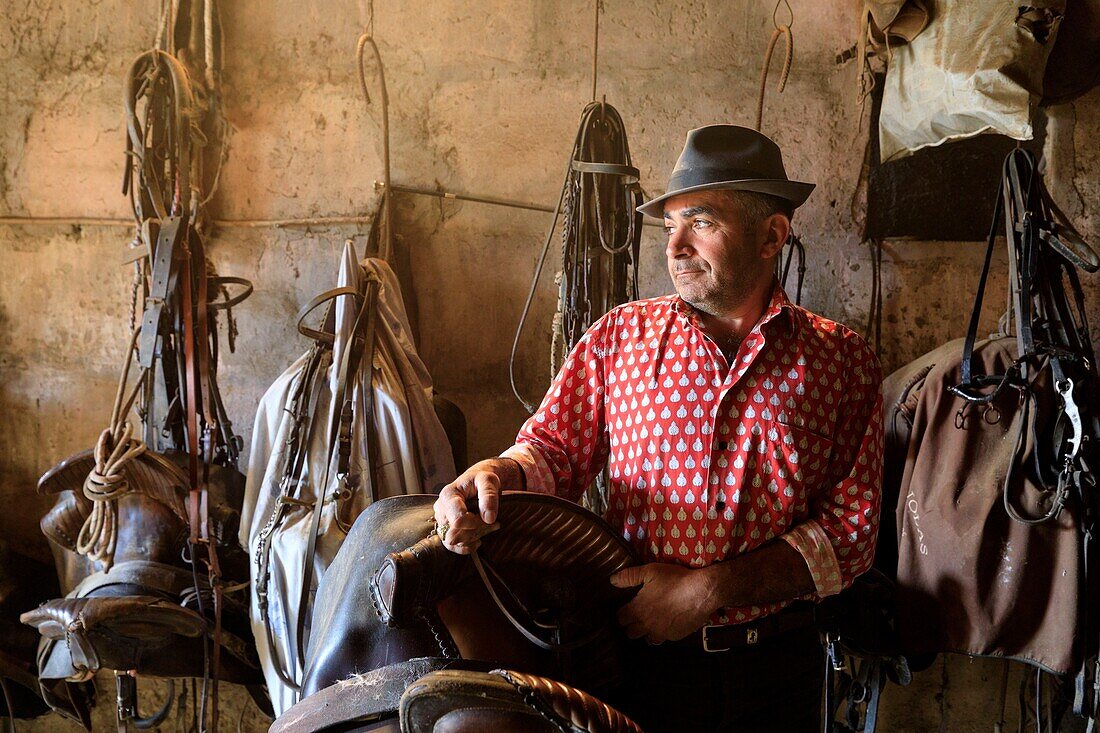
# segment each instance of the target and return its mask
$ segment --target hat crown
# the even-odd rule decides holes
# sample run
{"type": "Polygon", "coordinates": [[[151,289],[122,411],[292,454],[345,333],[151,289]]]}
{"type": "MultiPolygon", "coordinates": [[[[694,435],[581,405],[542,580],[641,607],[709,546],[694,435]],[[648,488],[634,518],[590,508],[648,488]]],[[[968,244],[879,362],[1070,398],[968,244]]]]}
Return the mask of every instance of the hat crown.
{"type": "Polygon", "coordinates": [[[787,180],[780,149],[776,143],[758,131],[734,125],[711,125],[694,129],[689,132],[683,149],[670,177],[668,190],[679,188],[685,174],[707,172],[712,180],[759,179],[787,180]]]}

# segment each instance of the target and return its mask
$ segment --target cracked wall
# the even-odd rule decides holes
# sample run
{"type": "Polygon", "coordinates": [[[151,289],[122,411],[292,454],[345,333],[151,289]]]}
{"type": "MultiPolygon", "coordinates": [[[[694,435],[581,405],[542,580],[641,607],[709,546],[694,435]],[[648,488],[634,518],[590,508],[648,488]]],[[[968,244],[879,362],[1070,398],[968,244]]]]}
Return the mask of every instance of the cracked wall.
{"type": "MultiPolygon", "coordinates": [[[[378,1],[375,28],[389,82],[394,182],[553,204],[579,119],[591,89],[591,3],[580,0],[378,1]]],[[[225,3],[224,113],[232,126],[228,157],[212,207],[215,219],[255,219],[372,214],[377,205],[373,182],[382,178],[381,118],[378,102],[365,107],[354,69],[354,45],[366,18],[365,3],[297,3],[225,3]]],[[[130,270],[119,263],[132,233],[123,227],[0,225],[0,409],[7,419],[0,437],[0,528],[20,548],[42,556],[46,550],[35,525],[48,504],[32,493],[37,477],[61,458],[91,446],[106,423],[129,326],[130,270]]],[[[157,3],[6,0],[0,43],[0,205],[7,216],[126,218],[130,210],[120,190],[123,157],[122,76],[134,57],[152,43],[157,3]]],[[[551,215],[398,194],[393,205],[407,299],[415,314],[420,351],[440,390],[468,416],[471,460],[507,448],[524,414],[510,392],[507,370],[511,338],[551,215]]],[[[665,0],[639,5],[607,0],[601,22],[599,92],[623,114],[635,163],[650,195],[661,191],[688,129],[711,122],[752,123],[761,58],[771,31],[771,8],[752,1],[665,0]]],[[[835,55],[852,44],[856,3],[795,3],[795,63],[785,94],[769,93],[763,128],[781,144],[790,175],[819,185],[794,222],[808,249],[804,305],[865,332],[871,285],[870,249],[860,241],[855,195],[867,131],[856,100],[855,63],[835,64],[835,55]]],[[[266,387],[307,345],[293,330],[298,306],[333,284],[338,254],[346,238],[365,248],[366,224],[288,228],[221,228],[208,247],[220,273],[252,278],[256,293],[236,311],[240,331],[236,353],[224,355],[220,380],[234,425],[248,443],[255,406],[266,387]]],[[[883,363],[887,371],[963,332],[983,252],[976,243],[889,241],[883,250],[883,363]]],[[[943,715],[947,731],[975,730],[994,719],[996,663],[956,661],[918,676],[914,688],[887,692],[884,730],[934,730],[943,715]]],[[[1095,239],[1100,191],[1100,101],[1095,93],[1052,111],[1048,151],[1053,191],[1087,236],[1095,239]]],[[[554,302],[553,259],[539,286],[516,373],[524,395],[533,400],[548,384],[549,321],[554,302]]],[[[659,229],[645,228],[641,272],[643,296],[669,292],[659,229]]],[[[989,296],[988,325],[1003,297],[1003,283],[989,296]]],[[[1085,282],[1094,323],[1098,289],[1092,277],[1085,282]]]]}

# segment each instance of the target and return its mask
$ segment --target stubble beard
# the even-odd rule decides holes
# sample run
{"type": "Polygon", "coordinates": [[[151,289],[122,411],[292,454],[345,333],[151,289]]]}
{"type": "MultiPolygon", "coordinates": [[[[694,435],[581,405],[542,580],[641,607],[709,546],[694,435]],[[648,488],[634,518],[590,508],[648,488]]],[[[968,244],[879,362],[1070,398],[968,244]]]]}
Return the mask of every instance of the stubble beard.
{"type": "Polygon", "coordinates": [[[698,310],[711,316],[722,317],[735,310],[749,297],[752,292],[755,279],[752,273],[746,268],[732,274],[723,283],[716,279],[712,270],[706,270],[703,274],[683,283],[674,276],[674,282],[678,295],[687,303],[698,310]]]}

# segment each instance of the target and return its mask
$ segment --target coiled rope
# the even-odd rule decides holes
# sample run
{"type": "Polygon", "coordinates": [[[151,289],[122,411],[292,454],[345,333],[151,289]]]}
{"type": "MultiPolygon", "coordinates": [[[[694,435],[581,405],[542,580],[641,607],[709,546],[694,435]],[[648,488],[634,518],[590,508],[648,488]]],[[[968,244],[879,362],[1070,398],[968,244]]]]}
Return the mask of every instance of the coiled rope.
{"type": "Polygon", "coordinates": [[[103,564],[103,571],[108,571],[113,563],[118,533],[117,498],[129,490],[126,468],[129,463],[146,451],[146,444],[141,440],[133,437],[133,426],[125,419],[144,385],[146,371],[142,370],[128,397],[126,390],[131,361],[135,352],[140,328],[136,328],[133,332],[117,390],[109,427],[100,434],[94,452],[95,466],[85,479],[83,486],[83,495],[93,503],[92,512],[85,520],[78,535],[76,546],[79,553],[103,564]]]}

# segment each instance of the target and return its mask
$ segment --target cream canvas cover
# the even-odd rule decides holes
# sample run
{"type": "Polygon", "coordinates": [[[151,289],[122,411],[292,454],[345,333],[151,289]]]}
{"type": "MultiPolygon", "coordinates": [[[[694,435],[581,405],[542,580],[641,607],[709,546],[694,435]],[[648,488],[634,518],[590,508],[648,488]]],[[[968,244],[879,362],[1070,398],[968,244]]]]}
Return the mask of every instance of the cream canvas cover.
{"type": "Polygon", "coordinates": [[[930,10],[930,23],[907,44],[887,48],[887,70],[879,121],[881,159],[885,162],[920,149],[987,132],[999,133],[1022,141],[1033,138],[1031,112],[1042,97],[1044,71],[1066,8],[1066,0],[1030,0],[1026,5],[998,0],[928,0],[923,3],[930,10]]]}
{"type": "MultiPolygon", "coordinates": [[[[285,406],[302,377],[308,354],[299,358],[269,387],[256,414],[239,540],[252,556],[251,616],[254,634],[276,716],[296,702],[296,691],[284,683],[274,667],[278,663],[297,681],[303,672],[296,648],[296,630],[300,614],[310,614],[311,608],[298,608],[305,561],[313,562],[312,587],[317,584],[346,536],[346,530],[371,499],[362,483],[338,508],[332,497],[338,480],[335,464],[329,472],[329,485],[322,488],[325,461],[329,454],[328,429],[337,374],[333,366],[347,347],[357,307],[351,297],[334,300],[336,336],[331,354],[323,357],[324,378],[316,379],[316,411],[310,418],[318,427],[302,435],[312,435],[297,499],[310,503],[325,494],[315,555],[305,559],[313,511],[307,506],[290,506],[271,535],[268,613],[275,649],[270,648],[258,605],[257,548],[260,534],[276,510],[287,459],[286,442],[295,422],[285,406]]],[[[367,472],[367,431],[363,425],[366,389],[373,390],[373,433],[377,438],[374,484],[378,497],[433,492],[456,476],[448,438],[432,407],[432,380],[415,349],[396,276],[382,259],[368,259],[358,262],[353,246],[347,243],[341,260],[338,286],[354,286],[362,293],[367,276],[380,281],[372,365],[354,376],[352,398],[356,407],[350,476],[367,472]]]]}

